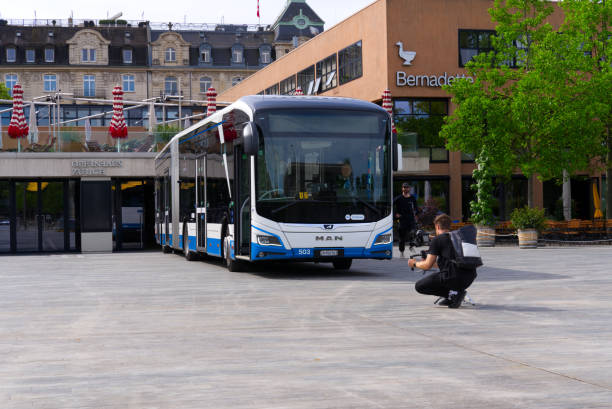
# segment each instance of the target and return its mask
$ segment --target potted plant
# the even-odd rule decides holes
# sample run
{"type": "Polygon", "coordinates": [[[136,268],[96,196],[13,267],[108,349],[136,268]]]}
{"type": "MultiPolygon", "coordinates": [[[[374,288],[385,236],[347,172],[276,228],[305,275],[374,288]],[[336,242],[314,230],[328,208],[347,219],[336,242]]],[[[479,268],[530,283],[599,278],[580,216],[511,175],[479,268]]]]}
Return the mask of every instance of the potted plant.
{"type": "Polygon", "coordinates": [[[470,187],[476,191],[476,200],[470,202],[470,207],[472,214],[470,219],[477,229],[477,245],[481,247],[493,247],[495,244],[495,235],[493,209],[493,175],[489,165],[489,160],[487,150],[484,146],[475,161],[478,166],[473,172],[473,176],[475,183],[470,187]]]}
{"type": "Polygon", "coordinates": [[[544,228],[545,224],[545,211],[542,209],[532,208],[526,207],[514,209],[511,215],[511,222],[514,228],[518,229],[519,245],[520,248],[537,248],[538,238],[538,232],[544,228]]]}

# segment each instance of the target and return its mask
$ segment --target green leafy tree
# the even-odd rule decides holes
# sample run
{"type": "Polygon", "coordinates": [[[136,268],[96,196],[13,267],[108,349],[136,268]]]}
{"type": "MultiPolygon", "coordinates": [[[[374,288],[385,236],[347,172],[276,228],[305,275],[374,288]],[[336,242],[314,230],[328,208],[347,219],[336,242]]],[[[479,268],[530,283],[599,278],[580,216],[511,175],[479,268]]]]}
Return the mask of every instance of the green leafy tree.
{"type": "Polygon", "coordinates": [[[612,0],[564,0],[560,4],[565,14],[565,20],[561,30],[562,35],[548,39],[549,58],[553,53],[556,57],[564,52],[571,56],[564,59],[566,69],[575,79],[569,90],[576,98],[574,109],[590,112],[589,128],[583,131],[592,139],[594,147],[591,157],[598,159],[605,169],[608,183],[606,202],[606,212],[608,219],[612,213],[612,190],[610,186],[612,175],[612,137],[610,133],[612,120],[612,0]]]}
{"type": "Polygon", "coordinates": [[[546,19],[553,11],[551,4],[540,0],[497,0],[490,12],[493,21],[497,23],[496,34],[492,39],[493,51],[477,55],[466,67],[474,82],[459,79],[445,89],[453,95],[453,101],[458,107],[443,127],[442,133],[449,149],[460,150],[479,156],[484,147],[488,148],[491,169],[500,176],[508,176],[518,169],[528,178],[528,205],[533,208],[533,186],[531,176],[536,175],[542,180],[562,177],[564,169],[571,173],[588,168],[594,155],[602,154],[601,142],[592,136],[601,126],[593,120],[593,115],[601,111],[600,105],[588,97],[591,87],[583,80],[584,75],[578,71],[569,69],[580,50],[570,43],[547,23],[546,19]],[[560,47],[572,50],[570,54],[565,53],[560,47]]]}
{"type": "Polygon", "coordinates": [[[11,97],[7,88],[3,83],[0,83],[0,99],[11,99],[11,97]]]}

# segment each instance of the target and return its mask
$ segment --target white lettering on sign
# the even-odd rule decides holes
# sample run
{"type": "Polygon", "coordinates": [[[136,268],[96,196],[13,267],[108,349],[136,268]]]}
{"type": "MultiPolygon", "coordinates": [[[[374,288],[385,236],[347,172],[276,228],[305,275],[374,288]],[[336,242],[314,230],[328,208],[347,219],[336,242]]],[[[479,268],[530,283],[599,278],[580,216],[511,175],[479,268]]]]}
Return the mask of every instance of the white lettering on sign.
{"type": "Polygon", "coordinates": [[[72,175],[82,176],[89,175],[105,175],[105,168],[118,168],[122,167],[122,160],[75,160],[71,162],[72,175]]]}
{"type": "Polygon", "coordinates": [[[444,85],[449,85],[456,79],[469,79],[472,83],[474,82],[473,78],[464,74],[449,75],[445,71],[444,75],[408,75],[403,71],[396,71],[396,86],[401,87],[405,86],[412,87],[441,87],[444,85]]]}

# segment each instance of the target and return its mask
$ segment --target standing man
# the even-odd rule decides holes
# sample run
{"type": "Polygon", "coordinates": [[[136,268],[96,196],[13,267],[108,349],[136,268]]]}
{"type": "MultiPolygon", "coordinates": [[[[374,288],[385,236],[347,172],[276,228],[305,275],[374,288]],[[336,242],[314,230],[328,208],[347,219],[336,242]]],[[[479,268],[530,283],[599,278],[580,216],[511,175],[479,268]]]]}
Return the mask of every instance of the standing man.
{"type": "Polygon", "coordinates": [[[399,220],[399,250],[403,258],[406,241],[412,242],[413,234],[416,228],[415,215],[419,211],[415,197],[411,193],[411,186],[406,181],[402,185],[402,194],[397,196],[394,200],[395,218],[399,220]]]}
{"type": "Polygon", "coordinates": [[[444,298],[438,305],[444,305],[450,308],[459,308],[465,296],[466,290],[472,283],[477,276],[476,269],[470,270],[463,270],[451,268],[451,258],[454,257],[454,250],[449,233],[450,230],[451,220],[449,216],[445,214],[441,214],[435,218],[434,223],[436,234],[430,245],[426,259],[418,261],[414,259],[409,259],[408,264],[412,269],[417,268],[428,270],[433,267],[437,266],[440,270],[422,278],[416,282],[415,287],[416,291],[422,294],[433,295],[444,298]]]}

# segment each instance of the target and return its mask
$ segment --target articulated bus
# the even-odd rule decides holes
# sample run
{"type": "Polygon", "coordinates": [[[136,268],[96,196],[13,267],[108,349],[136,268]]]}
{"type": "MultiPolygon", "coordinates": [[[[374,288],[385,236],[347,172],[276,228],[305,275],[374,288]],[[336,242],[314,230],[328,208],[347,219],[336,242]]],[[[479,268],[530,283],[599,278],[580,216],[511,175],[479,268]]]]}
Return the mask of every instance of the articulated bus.
{"type": "Polygon", "coordinates": [[[390,116],[381,107],[368,102],[344,98],[272,96],[245,97],[175,135],[156,157],[156,239],[165,251],[182,251],[189,261],[202,254],[222,258],[230,271],[239,271],[248,263],[273,260],[331,262],[336,269],[349,270],[353,259],[388,259],[392,257],[392,169],[396,168],[401,150],[391,131],[390,116]]]}

